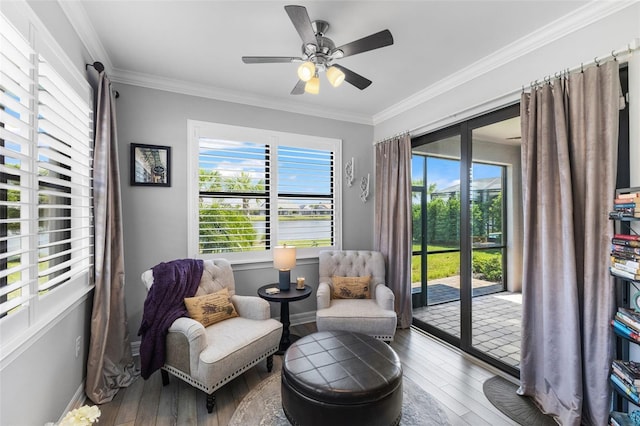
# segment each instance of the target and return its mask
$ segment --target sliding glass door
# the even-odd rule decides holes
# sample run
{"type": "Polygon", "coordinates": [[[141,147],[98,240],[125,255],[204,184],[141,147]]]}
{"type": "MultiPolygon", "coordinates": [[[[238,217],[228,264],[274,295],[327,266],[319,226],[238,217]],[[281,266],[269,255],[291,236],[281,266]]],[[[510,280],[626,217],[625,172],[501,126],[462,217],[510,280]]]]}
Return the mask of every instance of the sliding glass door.
{"type": "Polygon", "coordinates": [[[520,323],[519,285],[521,249],[521,214],[519,109],[517,105],[417,138],[413,140],[412,182],[413,216],[413,246],[412,269],[414,324],[515,375],[519,361],[520,323]]]}
{"type": "Polygon", "coordinates": [[[459,184],[460,168],[460,135],[445,136],[445,137],[422,146],[414,151],[412,163],[413,219],[413,242],[412,275],[414,306],[425,306],[446,305],[447,309],[433,310],[430,323],[439,325],[453,336],[460,337],[460,304],[446,304],[460,299],[460,192],[454,188],[459,184]]]}

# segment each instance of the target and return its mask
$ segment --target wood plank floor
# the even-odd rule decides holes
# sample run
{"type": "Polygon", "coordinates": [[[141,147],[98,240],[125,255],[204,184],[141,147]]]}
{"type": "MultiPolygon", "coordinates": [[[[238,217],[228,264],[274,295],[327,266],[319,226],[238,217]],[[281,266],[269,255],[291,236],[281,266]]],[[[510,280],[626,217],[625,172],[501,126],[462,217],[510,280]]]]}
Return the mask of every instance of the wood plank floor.
{"type": "MultiPolygon", "coordinates": [[[[405,375],[438,400],[448,416],[452,425],[494,426],[517,425],[493,407],[483,394],[482,383],[499,372],[492,367],[483,365],[469,356],[415,329],[398,330],[392,346],[401,359],[405,375]]],[[[160,373],[156,371],[148,381],[139,379],[128,388],[121,390],[111,403],[100,405],[102,414],[99,422],[100,426],[143,425],[193,425],[226,426],[245,395],[267,377],[281,372],[282,356],[274,356],[274,370],[269,374],[266,369],[266,362],[262,362],[217,391],[214,411],[210,415],[206,410],[206,394],[173,377],[167,387],[162,386],[160,373]]],[[[293,326],[292,333],[303,336],[316,331],[315,323],[293,326]]]]}

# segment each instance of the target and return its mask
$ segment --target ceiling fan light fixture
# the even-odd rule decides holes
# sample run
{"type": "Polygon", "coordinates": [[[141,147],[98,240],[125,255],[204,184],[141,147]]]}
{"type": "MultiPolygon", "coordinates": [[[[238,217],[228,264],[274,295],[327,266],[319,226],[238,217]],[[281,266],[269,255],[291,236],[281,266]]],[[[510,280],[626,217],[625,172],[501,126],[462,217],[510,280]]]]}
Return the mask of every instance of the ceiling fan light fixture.
{"type": "Polygon", "coordinates": [[[313,78],[316,72],[316,68],[313,62],[307,61],[301,64],[298,68],[297,73],[300,80],[307,82],[313,78]]]}
{"type": "Polygon", "coordinates": [[[336,87],[340,86],[345,79],[345,74],[338,68],[334,66],[331,66],[331,67],[327,69],[326,74],[327,78],[332,86],[336,87]]]}
{"type": "Polygon", "coordinates": [[[317,75],[316,75],[308,81],[306,82],[305,87],[305,92],[311,94],[318,94],[319,92],[320,85],[320,81],[317,75]]]}

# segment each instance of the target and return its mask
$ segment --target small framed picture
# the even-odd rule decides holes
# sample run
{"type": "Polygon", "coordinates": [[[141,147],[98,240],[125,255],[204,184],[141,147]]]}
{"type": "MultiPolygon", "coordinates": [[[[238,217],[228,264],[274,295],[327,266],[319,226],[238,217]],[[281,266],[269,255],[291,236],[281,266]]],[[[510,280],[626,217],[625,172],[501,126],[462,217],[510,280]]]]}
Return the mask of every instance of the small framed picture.
{"type": "Polygon", "coordinates": [[[171,171],[171,147],[165,146],[138,144],[131,143],[130,146],[130,184],[144,186],[158,186],[171,187],[170,175],[171,171]]]}

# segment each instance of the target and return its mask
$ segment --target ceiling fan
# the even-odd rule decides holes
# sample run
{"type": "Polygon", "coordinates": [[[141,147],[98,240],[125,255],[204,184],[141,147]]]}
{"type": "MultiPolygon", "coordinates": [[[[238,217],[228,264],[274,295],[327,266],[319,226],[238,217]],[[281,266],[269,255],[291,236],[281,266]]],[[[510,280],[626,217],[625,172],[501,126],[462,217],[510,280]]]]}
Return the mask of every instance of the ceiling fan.
{"type": "Polygon", "coordinates": [[[291,92],[292,96],[306,93],[319,94],[319,72],[325,72],[330,83],[337,88],[344,80],[361,90],[368,87],[372,82],[366,78],[336,63],[339,59],[394,44],[393,37],[389,30],[384,30],[336,48],[333,41],[325,36],[329,26],[328,22],[320,20],[311,21],[305,7],[294,5],[286,5],[285,9],[303,42],[301,57],[251,56],[243,56],[242,61],[247,64],[284,63],[301,62],[298,71],[299,80],[291,92]]]}

